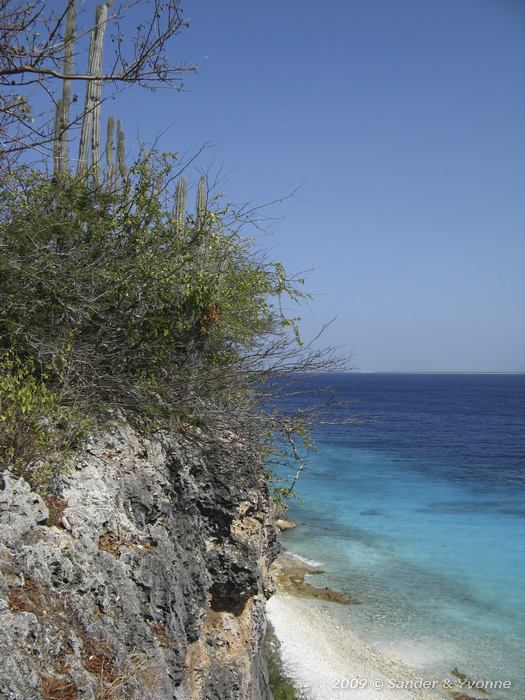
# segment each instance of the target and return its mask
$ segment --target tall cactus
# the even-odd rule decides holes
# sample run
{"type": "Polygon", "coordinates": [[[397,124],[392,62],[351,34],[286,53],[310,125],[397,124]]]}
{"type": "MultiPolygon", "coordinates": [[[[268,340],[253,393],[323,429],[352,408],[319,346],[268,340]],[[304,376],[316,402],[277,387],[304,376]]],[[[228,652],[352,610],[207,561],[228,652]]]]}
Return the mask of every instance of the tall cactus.
{"type": "MultiPolygon", "coordinates": [[[[97,185],[100,181],[100,124],[101,108],[100,110],[102,84],[102,80],[89,80],[87,82],[83,121],[80,140],[78,166],[77,173],[87,173],[89,166],[89,154],[91,149],[94,179],[97,185]]],[[[108,9],[109,3],[98,3],[96,10],[96,18],[95,25],[90,35],[88,59],[88,76],[100,76],[102,72],[102,57],[104,37],[107,25],[108,9]]]]}
{"type": "Polygon", "coordinates": [[[196,203],[196,221],[198,227],[202,225],[206,216],[208,192],[207,191],[207,179],[205,175],[200,177],[198,184],[196,203]]]}
{"type": "MultiPolygon", "coordinates": [[[[86,87],[84,110],[80,139],[77,169],[77,174],[83,174],[87,173],[88,168],[89,148],[91,140],[93,119],[92,106],[92,82],[88,81],[86,87]]],[[[90,38],[88,58],[88,75],[93,75],[94,63],[95,29],[90,32],[90,38]]]]}
{"type": "Polygon", "coordinates": [[[117,120],[117,163],[118,171],[123,181],[125,181],[127,177],[127,169],[125,163],[125,138],[124,131],[121,124],[121,120],[117,120]]]}
{"type": "MultiPolygon", "coordinates": [[[[67,131],[69,126],[72,91],[72,80],[65,78],[62,85],[62,98],[57,102],[56,109],[54,155],[54,175],[67,172],[69,164],[69,148],[67,131]]],[[[64,38],[65,46],[64,50],[63,73],[67,76],[73,73],[74,65],[73,52],[74,54],[76,19],[76,0],[68,0],[66,27],[64,38]]]]}
{"type": "MultiPolygon", "coordinates": [[[[93,118],[92,141],[92,153],[93,175],[94,180],[97,186],[100,186],[101,180],[101,151],[100,147],[101,141],[100,133],[101,119],[101,110],[102,80],[93,80],[93,118]]],[[[108,3],[97,4],[96,19],[96,24],[97,30],[95,50],[95,75],[101,75],[103,68],[103,62],[102,58],[103,50],[104,37],[107,26],[108,8],[108,3]]]]}
{"type": "Polygon", "coordinates": [[[59,99],[56,104],[55,114],[54,129],[53,159],[53,165],[54,177],[56,178],[62,169],[61,161],[62,147],[62,139],[64,135],[61,129],[62,99],[59,99]]]}
{"type": "Polygon", "coordinates": [[[105,152],[107,167],[107,185],[108,191],[113,192],[115,185],[115,167],[113,158],[114,148],[114,133],[115,127],[113,115],[108,116],[107,125],[105,152]]]}
{"type": "Polygon", "coordinates": [[[175,214],[176,230],[177,232],[181,231],[184,225],[186,210],[186,197],[187,191],[185,178],[181,176],[178,181],[176,187],[175,196],[176,200],[175,205],[175,214]]]}

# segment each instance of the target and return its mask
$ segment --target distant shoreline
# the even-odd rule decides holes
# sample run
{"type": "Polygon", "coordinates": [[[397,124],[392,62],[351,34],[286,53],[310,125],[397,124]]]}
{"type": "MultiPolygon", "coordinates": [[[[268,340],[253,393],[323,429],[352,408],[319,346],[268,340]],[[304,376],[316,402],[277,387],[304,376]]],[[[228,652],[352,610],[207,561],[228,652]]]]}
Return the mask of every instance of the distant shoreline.
{"type": "Polygon", "coordinates": [[[353,375],[427,375],[450,376],[525,376],[525,371],[434,371],[384,370],[369,370],[351,369],[334,372],[316,372],[310,374],[320,376],[327,376],[342,375],[346,376],[353,375]]]}
{"type": "Polygon", "coordinates": [[[509,372],[487,371],[400,371],[385,371],[349,370],[348,372],[344,372],[341,374],[355,374],[366,375],[370,374],[391,375],[424,375],[457,376],[457,375],[466,376],[525,376],[525,372],[509,372]]]}

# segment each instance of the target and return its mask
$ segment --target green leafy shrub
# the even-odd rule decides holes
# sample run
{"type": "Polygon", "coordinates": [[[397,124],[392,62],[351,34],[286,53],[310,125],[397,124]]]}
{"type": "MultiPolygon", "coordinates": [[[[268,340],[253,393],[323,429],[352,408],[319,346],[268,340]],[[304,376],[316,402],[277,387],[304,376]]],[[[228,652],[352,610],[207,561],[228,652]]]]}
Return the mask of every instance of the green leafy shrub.
{"type": "MultiPolygon", "coordinates": [[[[27,168],[14,173],[0,197],[0,355],[3,359],[2,386],[3,420],[0,458],[35,481],[59,468],[59,453],[67,450],[78,430],[61,432],[64,426],[75,424],[75,416],[98,420],[112,408],[143,424],[164,424],[180,418],[195,425],[226,424],[262,447],[268,436],[284,430],[276,414],[259,410],[256,399],[257,388],[267,374],[326,368],[326,356],[300,344],[295,320],[284,313],[282,297],[301,298],[300,283],[288,279],[281,265],[253,252],[252,241],[240,232],[246,216],[216,200],[209,206],[200,180],[196,215],[181,211],[181,188],[169,187],[174,181],[174,158],[168,154],[147,153],[129,170],[121,188],[95,186],[86,178],[61,173],[51,180],[46,174],[27,168]]],[[[293,421],[287,416],[284,433],[288,439],[293,421]]]]}
{"type": "Polygon", "coordinates": [[[298,692],[291,681],[286,674],[283,665],[281,654],[280,643],[269,622],[265,640],[265,659],[267,664],[269,684],[271,689],[274,700],[297,700],[299,696],[298,692]]]}
{"type": "Polygon", "coordinates": [[[30,361],[22,362],[11,353],[6,353],[0,359],[0,467],[10,468],[14,473],[27,479],[33,487],[39,488],[49,483],[52,477],[64,470],[70,451],[77,443],[87,426],[86,421],[79,418],[71,407],[62,405],[60,395],[46,387],[46,375],[38,376],[34,363],[30,361]]]}
{"type": "Polygon", "coordinates": [[[177,412],[197,414],[211,394],[216,402],[239,402],[239,395],[232,383],[238,380],[240,371],[252,371],[267,347],[287,331],[288,324],[274,300],[284,293],[298,294],[284,277],[282,268],[253,255],[250,242],[239,235],[229,208],[186,216],[182,225],[175,217],[172,199],[162,184],[172,177],[173,161],[168,155],[155,159],[150,155],[132,168],[124,189],[115,193],[93,188],[84,178],[67,177],[51,180],[36,171],[21,172],[2,198],[0,216],[0,347],[34,363],[45,371],[47,386],[60,393],[63,404],[74,404],[91,413],[102,407],[114,407],[145,416],[167,416],[177,412]]]}

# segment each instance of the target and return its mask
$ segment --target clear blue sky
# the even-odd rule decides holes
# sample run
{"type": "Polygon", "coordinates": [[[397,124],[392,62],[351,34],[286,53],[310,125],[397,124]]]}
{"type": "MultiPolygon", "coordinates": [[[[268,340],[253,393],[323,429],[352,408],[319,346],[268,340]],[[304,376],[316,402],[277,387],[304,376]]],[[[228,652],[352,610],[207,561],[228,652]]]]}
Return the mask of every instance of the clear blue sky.
{"type": "Polygon", "coordinates": [[[301,309],[305,337],[314,334],[327,319],[338,316],[325,335],[325,342],[353,352],[352,364],[364,370],[461,371],[525,371],[525,2],[521,0],[338,0],[322,3],[311,0],[249,1],[187,0],[184,5],[192,27],[176,41],[179,58],[200,63],[199,75],[188,77],[186,93],[127,94],[110,108],[124,120],[129,140],[137,133],[147,139],[169,127],[161,139],[162,148],[192,153],[205,142],[215,144],[200,159],[200,166],[223,164],[228,174],[222,185],[235,201],[265,202],[287,194],[304,182],[298,194],[270,212],[284,218],[275,225],[267,244],[292,272],[309,269],[308,286],[314,297],[310,307],[301,309]]]}

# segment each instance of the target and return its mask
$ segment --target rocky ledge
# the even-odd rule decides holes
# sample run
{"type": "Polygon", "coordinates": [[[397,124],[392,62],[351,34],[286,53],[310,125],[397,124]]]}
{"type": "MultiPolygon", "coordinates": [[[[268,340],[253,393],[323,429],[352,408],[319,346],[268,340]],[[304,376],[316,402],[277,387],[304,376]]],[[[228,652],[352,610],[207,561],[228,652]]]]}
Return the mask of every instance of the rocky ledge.
{"type": "Polygon", "coordinates": [[[117,698],[148,700],[271,699],[262,647],[266,624],[265,599],[272,593],[268,567],[279,551],[262,464],[249,447],[229,431],[211,437],[194,430],[146,439],[124,423],[90,439],[55,494],[43,498],[32,491],[26,482],[5,471],[0,476],[0,695],[8,700],[101,700],[117,698]]]}

